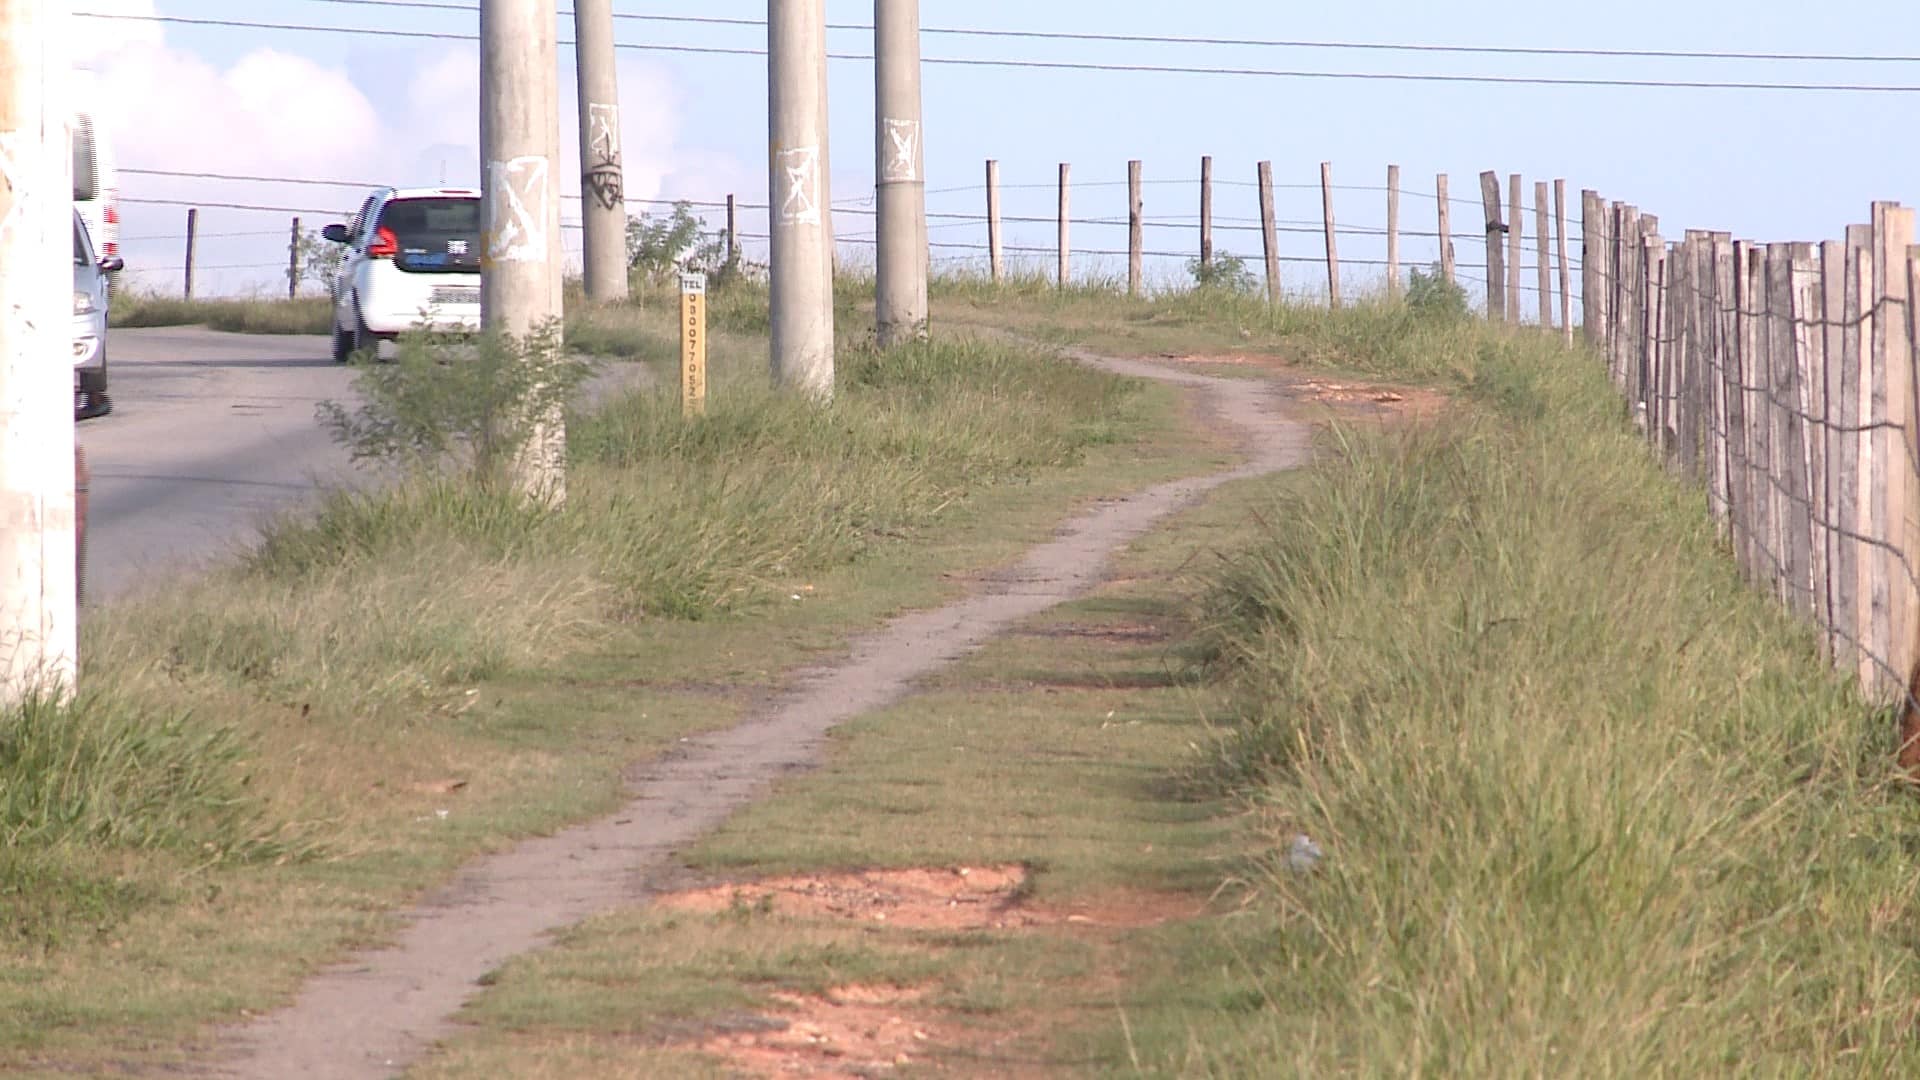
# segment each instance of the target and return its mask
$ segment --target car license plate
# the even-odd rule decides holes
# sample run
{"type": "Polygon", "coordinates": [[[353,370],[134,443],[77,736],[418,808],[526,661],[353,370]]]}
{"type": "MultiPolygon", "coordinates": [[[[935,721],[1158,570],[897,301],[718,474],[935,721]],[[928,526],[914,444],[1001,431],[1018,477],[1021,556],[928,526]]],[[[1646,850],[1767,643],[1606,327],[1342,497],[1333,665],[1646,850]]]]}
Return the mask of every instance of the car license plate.
{"type": "Polygon", "coordinates": [[[431,298],[434,303],[459,304],[474,304],[480,301],[480,290],[476,287],[437,287],[432,290],[431,298]]]}

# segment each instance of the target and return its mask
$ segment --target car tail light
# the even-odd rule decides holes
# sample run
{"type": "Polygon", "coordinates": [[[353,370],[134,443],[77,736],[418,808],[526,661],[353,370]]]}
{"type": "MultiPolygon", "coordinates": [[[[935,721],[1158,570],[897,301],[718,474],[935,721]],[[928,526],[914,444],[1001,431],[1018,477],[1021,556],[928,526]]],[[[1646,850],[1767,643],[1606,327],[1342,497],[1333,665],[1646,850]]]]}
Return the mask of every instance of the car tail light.
{"type": "Polygon", "coordinates": [[[117,203],[109,202],[105,208],[104,221],[107,227],[103,253],[107,256],[114,256],[118,254],[118,234],[119,216],[117,210],[117,203]]]}
{"type": "Polygon", "coordinates": [[[398,252],[397,238],[391,229],[383,226],[376,229],[375,239],[368,249],[368,256],[376,258],[388,258],[397,256],[398,252]]]}

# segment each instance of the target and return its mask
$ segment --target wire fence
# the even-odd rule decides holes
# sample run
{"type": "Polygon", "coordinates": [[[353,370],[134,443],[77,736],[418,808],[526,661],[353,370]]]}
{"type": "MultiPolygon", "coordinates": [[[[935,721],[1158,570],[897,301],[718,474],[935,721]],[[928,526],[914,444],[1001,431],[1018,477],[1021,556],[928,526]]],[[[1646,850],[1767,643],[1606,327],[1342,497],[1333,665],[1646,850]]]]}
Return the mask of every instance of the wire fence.
{"type": "MultiPolygon", "coordinates": [[[[1324,165],[1318,183],[1284,182],[1266,161],[1246,170],[1258,180],[1214,178],[1211,157],[1182,177],[1146,177],[1140,162],[1130,163],[1124,179],[1055,177],[1049,182],[998,182],[998,162],[986,162],[987,183],[931,187],[927,215],[929,260],[946,272],[1004,274],[1010,268],[1081,284],[1125,278],[1131,291],[1145,291],[1149,279],[1176,284],[1237,267],[1276,297],[1406,288],[1414,267],[1426,267],[1479,297],[1495,317],[1570,326],[1580,296],[1568,286],[1580,265],[1567,257],[1564,197],[1549,203],[1545,184],[1535,184],[1531,201],[1513,176],[1512,198],[1471,200],[1449,195],[1444,174],[1429,188],[1400,184],[1398,167],[1387,167],[1387,184],[1335,183],[1324,165]]],[[[326,287],[309,271],[326,246],[299,239],[317,224],[350,216],[345,207],[322,209],[311,196],[316,189],[340,188],[345,203],[383,185],[346,179],[128,168],[124,204],[148,211],[128,260],[136,279],[148,288],[184,287],[188,261],[198,271],[247,271],[241,290],[326,287]],[[183,231],[169,235],[151,222],[168,207],[196,211],[200,227],[194,245],[183,231]],[[276,230],[246,228],[270,214],[294,216],[307,227],[276,230]],[[270,262],[261,241],[274,235],[286,256],[270,262]],[[287,185],[288,201],[272,198],[273,185],[287,185]],[[210,252],[195,245],[228,240],[210,252]],[[233,183],[255,185],[236,195],[233,183]]],[[[626,198],[630,215],[657,219],[683,210],[749,262],[766,258],[768,204],[731,197],[690,199],[626,198]]],[[[870,259],[878,211],[870,194],[834,202],[835,237],[845,263],[870,259]]],[[[562,251],[575,263],[581,247],[579,195],[563,195],[562,251]]]]}
{"type": "Polygon", "coordinates": [[[1844,240],[1759,245],[1714,232],[1688,231],[1676,242],[1662,237],[1657,217],[1586,191],[1583,195],[1584,289],[1590,300],[1583,333],[1605,357],[1611,376],[1662,460],[1705,486],[1708,508],[1746,577],[1819,627],[1834,667],[1857,677],[1869,698],[1903,710],[1902,764],[1920,762],[1920,702],[1914,698],[1920,644],[1920,439],[1920,331],[1915,302],[1920,272],[1913,211],[1891,202],[1873,203],[1870,224],[1848,227],[1844,240]]]}

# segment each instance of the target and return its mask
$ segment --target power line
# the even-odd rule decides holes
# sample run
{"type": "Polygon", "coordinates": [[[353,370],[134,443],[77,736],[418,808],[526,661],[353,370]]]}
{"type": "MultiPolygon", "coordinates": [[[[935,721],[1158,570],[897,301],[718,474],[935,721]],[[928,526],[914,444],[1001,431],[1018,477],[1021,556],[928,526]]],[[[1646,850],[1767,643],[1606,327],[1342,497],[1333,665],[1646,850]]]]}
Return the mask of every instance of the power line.
{"type": "MultiPolygon", "coordinates": [[[[1239,67],[962,57],[924,57],[922,62],[927,65],[1139,74],[1169,74],[1361,81],[1384,81],[1452,84],[1550,86],[1582,88],[1623,88],[1920,94],[1920,85],[1640,79],[1330,71],[1239,67]]],[[[75,17],[216,27],[439,40],[476,41],[478,35],[428,31],[382,29],[167,16],[74,12],[75,17]]],[[[714,55],[765,56],[764,49],[657,43],[615,43],[620,50],[714,55]]],[[[872,61],[871,53],[828,53],[829,60],[872,61]]]]}
{"type": "MultiPolygon", "coordinates": [[[[1620,58],[1865,63],[1920,63],[1920,55],[1837,53],[1757,52],[1574,47],[1449,45],[1395,42],[1368,42],[1119,33],[1043,31],[930,26],[920,32],[931,35],[1058,41],[1371,51],[1481,55],[1620,58]]],[[[765,28],[765,19],[614,12],[614,20],[657,23],[765,28]]],[[[479,10],[474,5],[417,0],[307,0],[311,2],[351,6],[429,10],[474,14],[479,10]]],[[[827,29],[835,31],[872,31],[870,23],[827,23],[827,29]]],[[[561,17],[572,15],[571,11],[560,10],[561,17]]]]}

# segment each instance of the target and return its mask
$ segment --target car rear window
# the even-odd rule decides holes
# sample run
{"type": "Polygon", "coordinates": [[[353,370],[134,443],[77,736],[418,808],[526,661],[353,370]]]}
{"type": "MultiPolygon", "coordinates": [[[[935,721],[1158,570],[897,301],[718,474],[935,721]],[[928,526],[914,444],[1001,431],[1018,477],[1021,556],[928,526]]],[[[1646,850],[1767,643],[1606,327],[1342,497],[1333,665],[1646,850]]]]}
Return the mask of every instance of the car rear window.
{"type": "Polygon", "coordinates": [[[393,232],[399,249],[396,261],[402,270],[466,272],[478,271],[480,263],[480,202],[477,198],[418,198],[398,200],[388,203],[381,213],[378,225],[393,232]]]}

